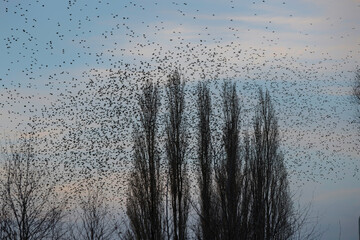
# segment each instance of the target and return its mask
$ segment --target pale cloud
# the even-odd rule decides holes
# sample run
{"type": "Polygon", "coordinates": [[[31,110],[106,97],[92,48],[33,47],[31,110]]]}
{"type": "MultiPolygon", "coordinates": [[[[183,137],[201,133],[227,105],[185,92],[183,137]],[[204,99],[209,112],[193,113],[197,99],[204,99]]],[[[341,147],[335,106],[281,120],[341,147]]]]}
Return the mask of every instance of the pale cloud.
{"type": "Polygon", "coordinates": [[[360,9],[360,1],[358,0],[340,0],[342,1],[334,0],[318,0],[314,1],[310,0],[301,0],[304,2],[309,4],[313,4],[317,5],[318,9],[324,16],[331,17],[337,17],[343,19],[360,19],[359,11],[360,9]]]}
{"type": "Polygon", "coordinates": [[[315,196],[314,201],[319,202],[337,201],[345,199],[355,199],[359,197],[360,195],[360,188],[353,188],[351,189],[339,189],[331,191],[328,191],[315,196]]]}
{"type": "Polygon", "coordinates": [[[314,26],[318,29],[322,28],[322,26],[321,25],[325,23],[325,20],[319,17],[297,17],[265,16],[229,16],[225,18],[229,20],[232,19],[238,21],[250,23],[262,24],[269,25],[271,24],[286,25],[290,27],[291,31],[314,30],[314,26]]]}

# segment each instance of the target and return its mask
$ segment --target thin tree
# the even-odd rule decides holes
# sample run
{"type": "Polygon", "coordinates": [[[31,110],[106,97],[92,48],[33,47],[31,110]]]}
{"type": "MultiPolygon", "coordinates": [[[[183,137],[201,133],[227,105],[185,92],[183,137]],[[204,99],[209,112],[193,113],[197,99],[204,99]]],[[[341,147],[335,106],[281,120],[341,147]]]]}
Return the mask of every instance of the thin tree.
{"type": "Polygon", "coordinates": [[[240,235],[240,239],[250,239],[252,226],[251,223],[251,216],[250,212],[252,207],[251,194],[251,177],[250,160],[252,156],[251,153],[250,142],[250,138],[248,133],[246,131],[244,138],[242,149],[243,149],[243,154],[242,179],[241,200],[240,204],[241,218],[240,228],[241,230],[240,235]]]}
{"type": "Polygon", "coordinates": [[[239,239],[241,231],[240,227],[241,219],[241,213],[240,208],[242,183],[241,167],[240,144],[240,138],[239,134],[240,128],[240,108],[239,99],[236,90],[236,85],[226,81],[223,86],[223,124],[222,135],[223,157],[219,162],[216,171],[216,176],[217,194],[219,209],[218,217],[219,235],[219,239],[226,239],[230,240],[235,239],[239,239]]]}
{"type": "Polygon", "coordinates": [[[355,97],[359,104],[360,104],[360,68],[358,69],[357,70],[355,74],[355,82],[353,90],[353,93],[355,97]]]}
{"type": "Polygon", "coordinates": [[[197,151],[198,177],[198,181],[200,193],[199,199],[200,203],[200,214],[199,212],[201,234],[200,238],[210,240],[216,238],[214,221],[213,198],[212,180],[213,168],[212,156],[211,139],[210,119],[211,113],[211,100],[209,87],[207,83],[203,82],[199,82],[197,86],[197,108],[198,124],[197,129],[198,133],[197,140],[197,151]]]}
{"type": "Polygon", "coordinates": [[[157,132],[158,128],[157,117],[160,100],[159,96],[158,87],[148,80],[146,80],[142,93],[138,98],[138,102],[140,109],[140,128],[135,129],[134,138],[135,142],[134,147],[134,168],[131,176],[129,190],[129,197],[127,203],[127,214],[130,220],[131,231],[136,239],[147,239],[155,240],[164,238],[163,231],[163,214],[162,197],[163,193],[160,175],[160,161],[159,152],[157,144],[157,132]]]}
{"type": "Polygon", "coordinates": [[[117,225],[111,219],[109,210],[107,206],[105,205],[103,192],[100,187],[96,187],[93,189],[89,188],[87,194],[80,203],[80,213],[79,211],[80,222],[76,223],[74,227],[70,227],[70,231],[69,238],[76,240],[109,240],[114,238],[117,229],[117,225]]]}
{"type": "Polygon", "coordinates": [[[2,239],[17,240],[59,239],[63,236],[61,227],[64,214],[64,204],[60,204],[55,201],[56,196],[55,187],[55,183],[52,182],[50,173],[46,166],[36,164],[37,159],[32,145],[30,140],[26,140],[18,146],[10,145],[10,153],[6,153],[7,157],[3,169],[3,178],[1,182],[1,233],[2,239]]]}
{"type": "Polygon", "coordinates": [[[171,202],[172,216],[172,229],[173,239],[178,240],[182,240],[187,238],[187,223],[189,211],[189,202],[190,198],[188,174],[186,157],[187,147],[188,147],[187,138],[186,125],[184,113],[185,105],[185,82],[181,81],[181,77],[178,71],[175,71],[169,76],[167,84],[168,117],[166,121],[166,151],[168,163],[171,202]]]}
{"type": "Polygon", "coordinates": [[[264,94],[260,88],[259,93],[259,103],[256,109],[256,113],[254,123],[254,134],[252,138],[250,163],[251,185],[252,204],[251,209],[251,222],[252,226],[251,239],[261,240],[266,239],[289,239],[294,233],[294,220],[293,203],[291,198],[285,165],[283,156],[279,149],[279,137],[277,120],[273,106],[268,91],[264,94]]]}
{"type": "Polygon", "coordinates": [[[355,101],[358,107],[357,109],[358,119],[358,123],[360,123],[360,91],[360,68],[358,68],[355,73],[355,79],[353,89],[353,95],[355,99],[355,101]]]}

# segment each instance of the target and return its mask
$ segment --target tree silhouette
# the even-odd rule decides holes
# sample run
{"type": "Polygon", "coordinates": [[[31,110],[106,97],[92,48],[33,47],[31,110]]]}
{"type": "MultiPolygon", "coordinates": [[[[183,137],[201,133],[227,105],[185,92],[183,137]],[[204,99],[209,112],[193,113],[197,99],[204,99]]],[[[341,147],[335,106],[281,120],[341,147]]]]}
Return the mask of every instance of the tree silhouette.
{"type": "MultiPolygon", "coordinates": [[[[299,239],[316,239],[319,235],[315,230],[315,226],[302,233],[302,229],[308,222],[309,207],[304,211],[295,209],[289,186],[287,171],[280,145],[277,116],[268,91],[264,92],[260,89],[251,131],[241,134],[241,111],[240,102],[235,83],[228,81],[224,82],[221,94],[221,119],[211,126],[211,116],[218,111],[211,102],[211,92],[208,83],[199,82],[196,89],[197,96],[196,109],[197,124],[193,132],[189,132],[185,114],[185,82],[177,70],[169,75],[166,87],[166,106],[164,126],[165,144],[161,145],[161,139],[158,135],[159,127],[160,89],[147,78],[137,99],[139,110],[139,124],[134,126],[133,167],[129,176],[126,208],[129,229],[124,234],[118,233],[120,238],[157,240],[167,239],[182,240],[191,238],[206,239],[248,239],[252,240],[299,239]],[[191,237],[188,231],[190,208],[190,176],[188,158],[191,153],[196,165],[197,186],[192,190],[198,190],[198,217],[194,223],[196,231],[191,237]],[[195,151],[191,152],[189,134],[195,137],[195,151]],[[221,138],[214,138],[216,131],[221,131],[221,138]],[[165,153],[165,162],[160,161],[161,152],[165,153]],[[162,171],[163,167],[160,163],[165,163],[166,175],[162,171]]],[[[108,240],[116,238],[117,225],[111,223],[109,210],[104,203],[102,188],[107,189],[103,185],[99,187],[88,186],[88,194],[80,204],[79,221],[72,222],[69,217],[71,227],[64,229],[64,205],[57,203],[54,179],[50,174],[46,162],[37,161],[33,146],[26,140],[18,149],[13,145],[3,167],[1,183],[0,239],[65,239],[108,240]]]]}
{"type": "Polygon", "coordinates": [[[178,240],[182,240],[187,238],[187,224],[189,209],[190,192],[188,178],[186,155],[188,143],[187,142],[187,133],[184,113],[185,107],[185,100],[184,102],[185,93],[184,89],[185,85],[184,81],[181,81],[181,77],[178,71],[175,71],[169,76],[166,88],[167,92],[168,115],[166,122],[166,152],[168,163],[171,202],[172,216],[172,229],[173,239],[178,240]]]}
{"type": "Polygon", "coordinates": [[[64,215],[64,204],[57,203],[56,198],[55,185],[52,181],[49,171],[45,165],[40,165],[36,164],[37,159],[32,145],[30,140],[23,140],[18,147],[14,144],[10,146],[10,152],[8,152],[3,171],[3,178],[1,182],[1,235],[2,239],[20,240],[60,239],[63,235],[62,222],[64,215]]]}
{"type": "MultiPolygon", "coordinates": [[[[356,103],[357,103],[359,107],[360,105],[360,68],[358,68],[355,74],[355,82],[353,88],[353,94],[355,98],[356,103]]],[[[359,123],[360,121],[360,108],[357,108],[358,120],[359,123]]]]}
{"type": "Polygon", "coordinates": [[[273,106],[268,91],[264,94],[260,88],[259,93],[259,100],[254,121],[254,132],[251,143],[250,170],[251,192],[252,201],[251,214],[252,234],[250,239],[289,239],[294,233],[294,219],[293,204],[290,193],[288,184],[287,173],[284,163],[284,159],[282,154],[279,149],[279,138],[277,120],[273,106]]]}
{"type": "Polygon", "coordinates": [[[356,73],[355,74],[355,83],[353,91],[354,95],[358,102],[359,104],[360,102],[360,69],[357,69],[356,73]]]}
{"type": "Polygon", "coordinates": [[[241,219],[241,213],[240,208],[242,184],[240,145],[240,138],[239,134],[240,128],[240,110],[239,99],[236,90],[236,85],[226,81],[223,86],[223,103],[222,107],[223,112],[222,145],[222,149],[221,158],[217,166],[216,171],[217,198],[219,209],[218,214],[219,239],[239,239],[242,229],[240,229],[241,219]]]}
{"type": "Polygon", "coordinates": [[[197,153],[198,175],[199,195],[200,207],[200,211],[199,215],[200,219],[200,226],[201,232],[199,237],[203,239],[215,239],[216,235],[214,220],[213,193],[213,161],[212,157],[211,134],[210,124],[211,108],[211,98],[208,84],[204,82],[199,82],[197,86],[197,115],[198,119],[197,134],[197,153]]]}
{"type": "Polygon", "coordinates": [[[81,240],[110,240],[114,238],[115,232],[117,228],[116,224],[112,223],[111,218],[110,220],[109,210],[105,204],[104,199],[103,192],[101,186],[95,187],[89,187],[87,194],[80,203],[80,214],[79,212],[80,222],[73,227],[70,227],[69,235],[68,239],[81,240]]]}
{"type": "Polygon", "coordinates": [[[162,200],[163,194],[160,176],[160,159],[157,144],[157,131],[158,127],[157,118],[160,100],[157,86],[156,86],[147,79],[140,97],[139,95],[138,102],[140,109],[140,129],[136,129],[134,135],[134,168],[130,179],[129,188],[129,196],[127,204],[127,214],[130,220],[131,232],[136,239],[150,239],[155,240],[164,238],[163,231],[163,211],[162,200]]]}

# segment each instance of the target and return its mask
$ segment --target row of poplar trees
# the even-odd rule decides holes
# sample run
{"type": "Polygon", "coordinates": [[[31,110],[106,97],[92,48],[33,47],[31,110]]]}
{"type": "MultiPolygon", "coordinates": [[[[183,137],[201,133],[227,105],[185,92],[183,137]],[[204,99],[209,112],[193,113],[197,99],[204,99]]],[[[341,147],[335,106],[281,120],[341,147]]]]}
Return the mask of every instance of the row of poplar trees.
{"type": "Polygon", "coordinates": [[[212,102],[212,95],[208,82],[199,82],[196,88],[197,99],[196,136],[196,176],[190,175],[190,164],[187,154],[189,150],[188,125],[185,114],[185,82],[179,72],[175,71],[169,76],[166,87],[166,116],[165,123],[159,121],[160,98],[159,87],[150,81],[146,82],[138,99],[140,122],[134,133],[134,147],[133,168],[129,182],[127,205],[127,213],[129,220],[129,229],[126,239],[172,239],[176,240],[193,239],[203,239],[207,240],[218,239],[226,240],[243,239],[291,239],[297,231],[296,224],[298,219],[295,215],[283,156],[279,149],[279,135],[276,115],[268,92],[259,91],[258,100],[253,121],[253,128],[245,134],[240,134],[241,106],[235,83],[224,82],[222,89],[222,115],[221,124],[212,124],[214,108],[212,102]],[[164,144],[160,144],[159,124],[164,124],[165,134],[164,144]],[[196,180],[195,195],[191,195],[189,183],[196,180]],[[214,132],[219,130],[212,126],[219,126],[221,133],[221,138],[214,138],[214,132]],[[161,158],[161,152],[165,152],[165,158],[161,158]],[[198,217],[189,219],[189,215],[198,217]]]}

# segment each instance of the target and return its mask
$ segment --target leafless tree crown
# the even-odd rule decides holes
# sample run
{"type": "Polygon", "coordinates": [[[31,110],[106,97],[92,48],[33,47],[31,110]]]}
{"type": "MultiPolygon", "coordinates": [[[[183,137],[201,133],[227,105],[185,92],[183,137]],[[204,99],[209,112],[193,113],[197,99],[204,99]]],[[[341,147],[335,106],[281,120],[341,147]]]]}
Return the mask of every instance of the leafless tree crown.
{"type": "Polygon", "coordinates": [[[132,235],[137,239],[164,239],[163,216],[163,204],[162,200],[163,196],[163,188],[160,177],[160,159],[157,144],[157,117],[160,100],[157,86],[156,86],[147,79],[142,92],[138,99],[138,104],[140,108],[140,128],[135,128],[134,139],[134,168],[130,179],[129,194],[127,205],[127,213],[129,217],[132,235]]]}
{"type": "Polygon", "coordinates": [[[32,144],[30,140],[25,140],[18,145],[11,145],[9,151],[6,155],[1,183],[1,194],[0,199],[1,203],[0,222],[1,227],[0,234],[0,239],[22,240],[60,239],[62,235],[61,223],[64,216],[64,204],[57,203],[56,198],[55,186],[49,177],[49,172],[45,165],[40,165],[36,166],[37,161],[32,144]]]}
{"type": "Polygon", "coordinates": [[[185,107],[185,83],[178,71],[175,71],[169,76],[167,86],[167,93],[168,115],[166,122],[166,154],[168,162],[168,168],[170,189],[172,216],[172,234],[174,240],[182,240],[187,238],[187,225],[189,210],[190,189],[189,188],[188,174],[186,154],[188,145],[187,138],[186,121],[184,113],[185,107]]]}

